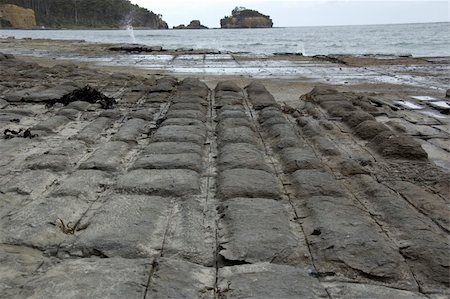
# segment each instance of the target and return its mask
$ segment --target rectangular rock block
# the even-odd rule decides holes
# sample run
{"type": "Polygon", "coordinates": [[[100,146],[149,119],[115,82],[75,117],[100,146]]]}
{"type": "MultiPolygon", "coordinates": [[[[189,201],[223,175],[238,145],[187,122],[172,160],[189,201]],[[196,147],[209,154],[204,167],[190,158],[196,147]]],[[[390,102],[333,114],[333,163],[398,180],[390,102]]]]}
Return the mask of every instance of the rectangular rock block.
{"type": "Polygon", "coordinates": [[[10,215],[2,219],[0,227],[0,243],[13,244],[48,249],[53,247],[57,248],[62,241],[74,237],[69,234],[65,234],[58,219],[62,219],[65,225],[73,226],[82,216],[89,207],[89,202],[73,197],[60,197],[54,198],[51,197],[47,198],[42,198],[35,200],[24,206],[17,209],[10,215]]]}
{"type": "Polygon", "coordinates": [[[202,155],[202,147],[197,144],[189,142],[153,142],[143,148],[141,153],[142,155],[161,154],[182,154],[186,153],[202,155]]]}
{"type": "Polygon", "coordinates": [[[165,196],[180,196],[196,194],[200,193],[200,181],[198,173],[192,170],[178,169],[173,169],[169,170],[165,169],[152,170],[142,169],[141,169],[131,171],[124,175],[120,176],[116,185],[116,189],[124,192],[138,194],[165,196]]]}
{"type": "Polygon", "coordinates": [[[347,197],[311,196],[302,201],[293,201],[300,210],[305,208],[310,215],[302,221],[318,271],[331,274],[336,279],[373,283],[368,277],[375,278],[378,284],[417,291],[418,287],[403,257],[399,254],[398,249],[370,217],[356,202],[347,197]],[[304,203],[305,207],[300,206],[304,203]]]}
{"type": "Polygon", "coordinates": [[[311,148],[307,147],[297,148],[299,147],[287,147],[289,148],[282,149],[279,153],[280,158],[283,168],[284,173],[290,173],[294,172],[298,170],[307,169],[317,169],[321,168],[321,163],[314,153],[311,148]]]}
{"type": "Polygon", "coordinates": [[[136,161],[133,166],[133,169],[189,169],[201,173],[203,168],[203,163],[202,158],[200,155],[193,153],[185,153],[183,154],[163,154],[141,155],[136,161]]]}
{"type": "Polygon", "coordinates": [[[92,252],[99,252],[108,257],[140,258],[141,257],[151,258],[158,255],[162,245],[170,211],[170,201],[165,198],[135,195],[129,195],[111,194],[95,214],[88,216],[86,222],[89,226],[81,232],[72,248],[67,249],[75,254],[88,255],[92,252]]]}
{"type": "Polygon", "coordinates": [[[185,198],[185,200],[175,200],[173,212],[171,215],[170,224],[166,238],[166,242],[164,250],[164,256],[191,262],[196,264],[210,267],[214,267],[215,263],[215,255],[216,247],[215,230],[210,226],[212,223],[205,214],[203,202],[193,196],[185,198]]]}
{"type": "Polygon", "coordinates": [[[103,191],[112,184],[112,177],[108,173],[98,170],[78,170],[73,173],[63,180],[59,185],[51,194],[53,196],[67,196],[82,197],[88,200],[97,200],[97,194],[103,191]]]}
{"type": "Polygon", "coordinates": [[[302,265],[310,265],[308,250],[304,240],[299,240],[293,232],[289,222],[289,218],[282,204],[273,199],[251,198],[235,198],[228,200],[221,205],[220,209],[221,216],[219,222],[219,228],[220,246],[222,249],[219,253],[225,260],[232,263],[241,262],[253,263],[262,262],[269,262],[277,264],[302,265]]]}
{"type": "Polygon", "coordinates": [[[311,299],[322,298],[329,298],[325,290],[317,279],[309,275],[308,271],[294,267],[285,265],[279,265],[268,263],[256,263],[258,264],[243,265],[223,268],[219,269],[219,280],[218,282],[221,298],[275,298],[292,299],[307,298],[311,299]]]}
{"type": "Polygon", "coordinates": [[[263,170],[269,172],[271,171],[270,167],[266,164],[262,151],[257,147],[251,144],[243,143],[234,143],[232,144],[227,144],[220,149],[220,153],[218,159],[218,165],[221,171],[222,170],[238,168],[243,168],[263,170]]]}
{"type": "Polygon", "coordinates": [[[217,190],[218,195],[224,200],[236,197],[261,198],[272,198],[279,199],[278,181],[273,174],[261,170],[243,169],[231,169],[220,172],[218,179],[217,190]]]}
{"type": "Polygon", "coordinates": [[[86,259],[64,260],[37,277],[29,280],[21,293],[21,297],[42,298],[119,298],[143,298],[151,266],[151,261],[147,259],[134,259],[112,258],[105,259],[93,258],[86,259]]]}
{"type": "Polygon", "coordinates": [[[117,141],[121,141],[129,143],[136,144],[138,139],[142,133],[144,133],[146,123],[143,119],[137,118],[132,118],[134,119],[130,119],[120,127],[119,131],[112,137],[112,140],[117,141]]]}
{"type": "Polygon", "coordinates": [[[105,130],[112,124],[112,120],[106,117],[99,117],[84,127],[74,138],[80,140],[84,141],[88,143],[92,143],[99,138],[101,133],[105,130]]]}
{"type": "Polygon", "coordinates": [[[49,133],[56,133],[59,129],[61,127],[66,124],[70,121],[67,117],[60,115],[57,115],[53,116],[48,119],[42,121],[36,125],[32,128],[32,131],[43,131],[49,133]]]}
{"type": "Polygon", "coordinates": [[[307,198],[313,196],[334,196],[338,197],[345,196],[346,192],[341,185],[333,176],[326,172],[321,170],[309,169],[301,169],[303,170],[298,170],[291,174],[291,178],[297,195],[302,198],[307,198]]]}
{"type": "Polygon", "coordinates": [[[378,222],[382,223],[384,229],[396,240],[400,247],[399,251],[406,259],[413,273],[423,292],[429,293],[434,292],[443,292],[448,293],[450,280],[448,273],[450,262],[448,258],[448,249],[450,245],[448,239],[448,233],[444,232],[440,227],[429,218],[421,213],[409,203],[395,192],[384,185],[377,182],[370,175],[359,175],[354,177],[347,181],[352,188],[355,196],[365,203],[366,206],[372,214],[377,215],[378,222]]]}
{"type": "Polygon", "coordinates": [[[119,170],[122,161],[129,149],[129,145],[127,143],[119,141],[112,141],[101,145],[86,161],[82,162],[79,168],[82,169],[96,169],[106,171],[115,171],[119,170]]]}
{"type": "Polygon", "coordinates": [[[160,127],[152,137],[152,142],[189,142],[194,143],[199,145],[203,145],[206,139],[206,130],[203,128],[195,126],[163,126],[165,127],[160,127]]]}
{"type": "Polygon", "coordinates": [[[196,264],[181,260],[162,258],[158,261],[158,266],[152,279],[152,283],[145,299],[156,298],[190,298],[205,299],[214,297],[215,269],[211,267],[204,267],[196,264]]]}

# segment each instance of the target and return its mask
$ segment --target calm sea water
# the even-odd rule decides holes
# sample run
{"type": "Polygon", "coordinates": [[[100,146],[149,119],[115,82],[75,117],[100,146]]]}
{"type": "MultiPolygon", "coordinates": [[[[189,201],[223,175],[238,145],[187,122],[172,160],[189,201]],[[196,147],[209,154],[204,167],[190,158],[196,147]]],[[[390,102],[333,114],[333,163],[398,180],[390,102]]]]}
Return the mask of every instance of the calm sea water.
{"type": "Polygon", "coordinates": [[[258,54],[270,54],[280,52],[300,52],[306,55],[329,54],[410,54],[414,56],[450,56],[450,23],[427,23],[423,24],[377,25],[347,26],[307,27],[274,28],[268,29],[234,29],[230,30],[222,29],[198,30],[59,30],[0,30],[0,37],[14,36],[20,38],[80,39],[92,42],[125,43],[137,43],[149,45],[160,45],[167,49],[186,48],[205,48],[236,52],[248,52],[258,54]]]}

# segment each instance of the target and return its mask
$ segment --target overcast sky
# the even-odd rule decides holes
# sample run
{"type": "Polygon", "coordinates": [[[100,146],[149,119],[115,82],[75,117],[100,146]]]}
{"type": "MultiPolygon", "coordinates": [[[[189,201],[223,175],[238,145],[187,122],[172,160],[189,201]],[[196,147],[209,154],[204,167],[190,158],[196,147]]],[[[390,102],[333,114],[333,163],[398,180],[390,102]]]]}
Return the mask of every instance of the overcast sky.
{"type": "Polygon", "coordinates": [[[239,6],[254,9],[271,16],[275,27],[298,26],[338,25],[371,24],[410,23],[425,22],[449,22],[450,0],[418,0],[414,1],[406,0],[380,0],[376,1],[370,0],[157,0],[130,0],[132,2],[162,15],[164,20],[171,26],[182,24],[187,24],[194,19],[198,19],[205,25],[209,27],[220,27],[220,19],[226,15],[230,15],[233,8],[239,6]]]}

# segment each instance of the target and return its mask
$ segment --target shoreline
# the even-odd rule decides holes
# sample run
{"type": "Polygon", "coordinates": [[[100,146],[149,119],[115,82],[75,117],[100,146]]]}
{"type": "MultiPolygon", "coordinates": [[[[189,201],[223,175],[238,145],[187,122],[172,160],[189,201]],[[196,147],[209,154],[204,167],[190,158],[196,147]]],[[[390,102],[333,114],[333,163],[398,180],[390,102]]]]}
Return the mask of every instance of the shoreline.
{"type": "Polygon", "coordinates": [[[0,54],[0,231],[1,285],[5,296],[13,298],[35,297],[120,298],[182,298],[249,297],[264,298],[410,298],[449,297],[448,263],[450,156],[449,110],[441,108],[450,101],[440,87],[450,59],[428,61],[405,57],[389,63],[370,58],[341,57],[344,63],[305,57],[275,57],[228,54],[161,53],[133,54],[111,52],[107,46],[56,41],[0,41],[0,49],[9,49],[15,56],[0,54]]]}

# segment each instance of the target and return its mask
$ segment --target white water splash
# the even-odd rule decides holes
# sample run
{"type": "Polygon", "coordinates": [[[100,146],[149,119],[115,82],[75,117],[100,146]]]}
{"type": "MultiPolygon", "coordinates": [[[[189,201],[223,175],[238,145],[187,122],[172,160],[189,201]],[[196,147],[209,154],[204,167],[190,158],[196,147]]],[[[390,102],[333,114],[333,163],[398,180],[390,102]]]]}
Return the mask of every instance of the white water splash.
{"type": "Polygon", "coordinates": [[[127,31],[131,39],[132,43],[136,43],[136,38],[135,38],[133,26],[130,24],[129,23],[126,27],[126,31],[127,31]]]}

